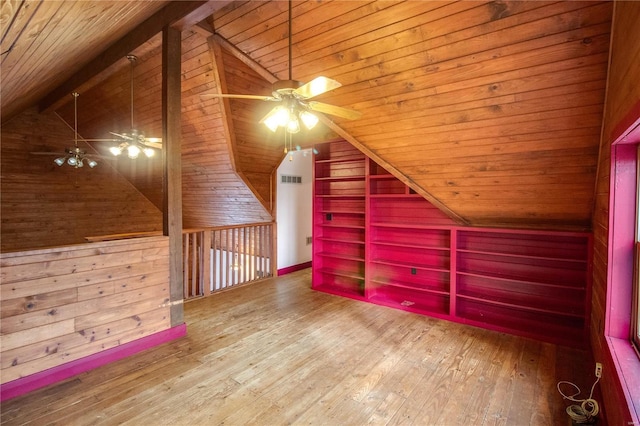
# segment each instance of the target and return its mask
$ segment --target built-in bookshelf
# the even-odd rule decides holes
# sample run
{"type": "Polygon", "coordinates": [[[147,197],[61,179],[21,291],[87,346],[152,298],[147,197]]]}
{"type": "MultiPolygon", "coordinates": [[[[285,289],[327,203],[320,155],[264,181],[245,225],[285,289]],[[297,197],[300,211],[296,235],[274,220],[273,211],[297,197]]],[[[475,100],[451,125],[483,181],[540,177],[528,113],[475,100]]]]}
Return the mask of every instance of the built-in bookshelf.
{"type": "Polygon", "coordinates": [[[312,286],[317,289],[347,296],[360,298],[364,297],[365,264],[365,200],[366,196],[365,177],[365,156],[346,141],[341,141],[319,146],[314,161],[313,265],[312,286]]]}
{"type": "Polygon", "coordinates": [[[591,233],[465,227],[459,225],[406,185],[345,141],[320,145],[315,161],[313,288],[331,293],[417,313],[572,346],[587,345],[590,292],[591,233]]]}

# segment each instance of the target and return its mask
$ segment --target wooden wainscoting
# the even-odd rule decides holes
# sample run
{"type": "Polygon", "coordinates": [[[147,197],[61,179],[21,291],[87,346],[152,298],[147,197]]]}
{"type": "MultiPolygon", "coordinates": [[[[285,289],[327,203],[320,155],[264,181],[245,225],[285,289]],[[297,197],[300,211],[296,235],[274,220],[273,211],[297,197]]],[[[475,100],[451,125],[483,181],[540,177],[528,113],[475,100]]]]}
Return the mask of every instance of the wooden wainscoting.
{"type": "Polygon", "coordinates": [[[185,306],[187,336],[2,404],[2,424],[124,424],[128,425],[303,424],[356,425],[360,424],[471,425],[569,425],[565,402],[555,389],[558,380],[570,380],[587,392],[591,386],[592,364],[588,352],[405,312],[311,290],[309,269],[188,302],[185,306]]]}
{"type": "Polygon", "coordinates": [[[1,369],[3,389],[4,385],[102,352],[170,328],[169,295],[169,249],[167,236],[90,243],[71,246],[4,254],[0,255],[1,277],[1,369]]]}

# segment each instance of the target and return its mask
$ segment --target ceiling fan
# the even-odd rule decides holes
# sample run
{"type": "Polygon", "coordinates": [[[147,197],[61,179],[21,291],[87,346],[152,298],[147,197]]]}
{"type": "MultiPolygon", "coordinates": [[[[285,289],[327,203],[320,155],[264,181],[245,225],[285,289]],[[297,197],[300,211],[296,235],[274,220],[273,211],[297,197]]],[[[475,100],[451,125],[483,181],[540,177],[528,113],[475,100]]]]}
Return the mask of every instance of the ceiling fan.
{"type": "Polygon", "coordinates": [[[32,152],[33,155],[54,155],[58,157],[53,162],[59,166],[63,166],[65,163],[75,168],[79,168],[84,167],[85,160],[89,168],[94,168],[98,163],[90,157],[101,157],[103,156],[95,155],[88,156],[85,150],[80,148],[78,145],[77,114],[77,99],[79,95],[76,91],[71,94],[74,98],[74,146],[65,148],[64,153],[46,152],[32,152]]]}
{"type": "Polygon", "coordinates": [[[284,127],[291,135],[301,130],[298,118],[309,129],[313,128],[318,122],[318,118],[312,112],[319,112],[353,120],[361,117],[361,113],[351,109],[311,100],[317,96],[340,87],[341,83],[328,77],[320,76],[307,83],[303,83],[292,79],[292,2],[289,0],[288,21],[288,54],[289,76],[288,80],[282,80],[274,82],[271,96],[235,94],[212,94],[200,95],[204,98],[225,98],[252,99],[277,102],[281,104],[275,107],[259,121],[265,124],[273,133],[280,127],[284,127]]]}
{"type": "Polygon", "coordinates": [[[108,132],[117,137],[114,139],[87,139],[88,141],[111,142],[119,143],[118,145],[110,147],[109,150],[113,155],[118,156],[126,151],[129,158],[134,159],[138,157],[140,153],[144,153],[146,157],[152,157],[155,153],[155,149],[162,149],[162,138],[145,137],[143,133],[137,130],[134,125],[134,65],[137,57],[131,54],[126,56],[131,65],[130,70],[130,88],[131,104],[130,108],[131,120],[131,128],[130,132],[116,133],[118,132],[108,132]]]}

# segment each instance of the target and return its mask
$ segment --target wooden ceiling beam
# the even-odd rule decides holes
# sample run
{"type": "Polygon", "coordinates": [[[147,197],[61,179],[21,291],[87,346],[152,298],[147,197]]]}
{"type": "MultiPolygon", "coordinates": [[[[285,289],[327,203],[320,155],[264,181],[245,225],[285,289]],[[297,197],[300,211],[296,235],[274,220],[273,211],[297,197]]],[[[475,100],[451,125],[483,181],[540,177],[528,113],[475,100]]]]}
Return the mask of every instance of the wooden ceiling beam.
{"type": "Polygon", "coordinates": [[[225,6],[230,1],[199,0],[201,1],[173,1],[143,22],[135,29],[110,46],[59,86],[43,97],[39,104],[39,108],[41,112],[53,110],[66,101],[69,94],[120,60],[168,26],[175,28],[181,31],[205,18],[216,10],[225,6]]]}
{"type": "Polygon", "coordinates": [[[243,52],[223,37],[216,33],[212,37],[213,40],[239,60],[249,67],[268,82],[273,84],[279,79],[265,68],[243,52]]]}

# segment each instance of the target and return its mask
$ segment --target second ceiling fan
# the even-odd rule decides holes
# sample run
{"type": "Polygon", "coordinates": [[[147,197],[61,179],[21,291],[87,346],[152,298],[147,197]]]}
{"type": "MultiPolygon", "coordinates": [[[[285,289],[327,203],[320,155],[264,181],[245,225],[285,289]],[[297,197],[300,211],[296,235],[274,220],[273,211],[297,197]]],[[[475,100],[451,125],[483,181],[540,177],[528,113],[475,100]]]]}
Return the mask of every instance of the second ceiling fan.
{"type": "Polygon", "coordinates": [[[288,10],[288,57],[289,75],[287,80],[279,80],[274,83],[271,96],[240,94],[210,94],[202,95],[202,98],[223,98],[252,99],[279,102],[260,122],[265,124],[269,129],[275,132],[280,127],[285,128],[288,133],[297,133],[300,129],[299,119],[309,129],[313,128],[319,119],[312,112],[319,112],[353,120],[361,117],[361,113],[351,109],[311,100],[315,97],[340,87],[341,83],[328,77],[320,76],[307,83],[303,83],[292,79],[292,1],[290,0],[288,10]]]}

